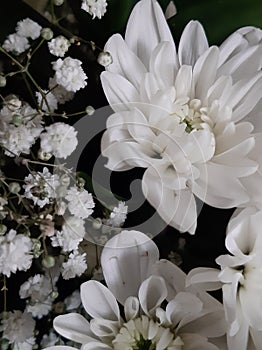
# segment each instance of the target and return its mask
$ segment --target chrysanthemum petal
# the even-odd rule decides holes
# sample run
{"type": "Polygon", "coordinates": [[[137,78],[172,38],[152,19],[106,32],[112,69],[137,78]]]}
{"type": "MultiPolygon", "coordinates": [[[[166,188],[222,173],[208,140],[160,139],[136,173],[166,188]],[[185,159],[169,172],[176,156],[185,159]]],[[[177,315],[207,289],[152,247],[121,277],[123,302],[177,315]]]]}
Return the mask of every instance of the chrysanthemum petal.
{"type": "Polygon", "coordinates": [[[172,45],[175,52],[175,45],[164,15],[160,6],[156,0],[142,0],[136,4],[128,20],[125,39],[130,49],[137,55],[147,68],[149,67],[150,56],[157,45],[162,41],[169,41],[172,45]]]}
{"type": "Polygon", "coordinates": [[[185,28],[181,36],[178,51],[178,56],[180,65],[189,65],[193,66],[198,58],[202,54],[208,49],[209,45],[203,28],[201,24],[197,21],[190,21],[185,28]]]}
{"type": "Polygon", "coordinates": [[[101,77],[102,86],[108,101],[109,101],[110,105],[115,111],[119,111],[128,110],[132,104],[132,102],[136,102],[140,101],[140,98],[137,89],[126,79],[120,75],[106,71],[107,72],[102,72],[101,77]]]}
{"type": "Polygon", "coordinates": [[[112,57],[113,61],[106,69],[110,72],[118,74],[122,76],[132,83],[138,90],[140,85],[141,80],[146,72],[146,68],[143,64],[134,53],[134,52],[129,49],[126,43],[123,39],[120,34],[115,34],[108,40],[105,46],[104,51],[110,52],[112,57]]]}
{"type": "Polygon", "coordinates": [[[159,258],[159,252],[157,247],[154,242],[145,235],[137,231],[128,231],[124,230],[118,235],[112,238],[106,243],[101,256],[101,262],[105,279],[108,286],[120,303],[124,304],[127,298],[131,296],[137,296],[140,285],[150,274],[153,265],[159,258]]]}
{"type": "Polygon", "coordinates": [[[94,318],[100,318],[113,321],[120,321],[120,313],[118,305],[116,300],[114,296],[109,289],[100,283],[94,280],[90,280],[82,284],[80,291],[82,303],[87,313],[94,318]]]}
{"type": "Polygon", "coordinates": [[[54,329],[60,334],[66,338],[79,343],[83,344],[90,341],[94,341],[95,337],[90,330],[90,326],[88,321],[81,315],[76,313],[68,313],[70,314],[61,315],[57,316],[54,320],[54,329]]]}
{"type": "Polygon", "coordinates": [[[141,307],[145,314],[149,316],[154,316],[155,311],[157,307],[159,307],[166,298],[167,296],[167,290],[164,279],[162,277],[156,276],[150,276],[149,278],[144,281],[143,282],[140,287],[138,295],[141,307]]]}

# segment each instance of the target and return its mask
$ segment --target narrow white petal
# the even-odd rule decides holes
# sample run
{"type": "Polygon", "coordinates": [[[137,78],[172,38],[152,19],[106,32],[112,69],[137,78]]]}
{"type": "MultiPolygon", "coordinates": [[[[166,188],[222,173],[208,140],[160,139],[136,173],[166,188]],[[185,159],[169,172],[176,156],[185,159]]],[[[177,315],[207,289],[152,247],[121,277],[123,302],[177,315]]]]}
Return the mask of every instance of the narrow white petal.
{"type": "Polygon", "coordinates": [[[109,289],[100,283],[94,280],[90,280],[82,284],[80,290],[82,303],[87,313],[94,318],[103,318],[107,320],[116,321],[120,321],[120,314],[118,305],[116,300],[114,296],[109,289]]]}
{"type": "Polygon", "coordinates": [[[164,89],[174,85],[174,78],[175,72],[177,68],[176,57],[171,43],[166,41],[161,43],[153,50],[150,60],[150,72],[153,73],[156,80],[160,89],[164,89]]]}
{"type": "MultiPolygon", "coordinates": [[[[106,344],[104,344],[100,342],[92,342],[88,343],[83,346],[82,346],[81,350],[113,350],[112,347],[106,344]]],[[[63,350],[62,348],[61,350],[63,350]]]]}
{"type": "Polygon", "coordinates": [[[220,272],[220,270],[211,268],[204,268],[198,267],[200,268],[195,268],[190,271],[186,277],[186,286],[195,285],[199,286],[202,289],[208,291],[216,290],[222,287],[222,283],[220,281],[218,276],[220,272]]]}
{"type": "Polygon", "coordinates": [[[140,82],[146,72],[146,68],[143,64],[138,58],[128,47],[126,43],[123,39],[120,34],[115,34],[108,40],[105,46],[104,50],[110,53],[112,57],[113,61],[106,69],[110,72],[118,74],[122,76],[132,83],[139,91],[140,82]]]}
{"type": "Polygon", "coordinates": [[[201,54],[207,50],[209,46],[204,30],[201,24],[197,21],[190,21],[185,28],[181,36],[178,50],[178,54],[180,65],[188,65],[193,66],[201,54]]]}
{"type": "Polygon", "coordinates": [[[199,98],[201,100],[205,102],[208,90],[215,80],[218,60],[219,51],[217,47],[212,46],[201,55],[197,60],[194,67],[193,72],[193,79],[195,83],[195,98],[199,98]]]}
{"type": "Polygon", "coordinates": [[[128,20],[125,38],[130,49],[137,55],[147,68],[149,67],[149,61],[152,53],[156,46],[162,41],[169,41],[172,45],[174,53],[175,51],[175,45],[170,31],[164,15],[160,6],[156,0],[142,0],[136,4],[128,20]]]}
{"type": "Polygon", "coordinates": [[[140,285],[150,274],[153,265],[159,258],[159,252],[157,247],[153,241],[148,238],[145,234],[137,231],[124,231],[110,239],[106,244],[102,252],[101,258],[101,262],[106,282],[108,286],[120,303],[124,304],[127,298],[131,296],[137,296],[140,285]]]}
{"type": "Polygon", "coordinates": [[[120,75],[106,71],[101,73],[101,80],[104,92],[111,107],[116,111],[121,111],[128,110],[132,106],[132,102],[139,102],[140,98],[137,89],[126,79],[120,75]]]}
{"type": "Polygon", "coordinates": [[[185,96],[190,97],[192,96],[192,67],[188,65],[184,65],[182,66],[181,66],[176,76],[175,84],[176,94],[178,99],[180,98],[184,98],[185,96]]]}
{"type": "Polygon", "coordinates": [[[166,299],[167,295],[167,290],[164,279],[162,277],[156,276],[150,276],[149,278],[142,283],[139,289],[139,293],[138,294],[141,307],[145,314],[149,316],[154,316],[154,315],[156,308],[160,306],[162,302],[166,299]]]}
{"type": "Polygon", "coordinates": [[[55,318],[53,325],[55,330],[60,334],[66,338],[79,343],[83,344],[90,341],[95,341],[94,336],[90,330],[90,326],[88,321],[81,315],[76,313],[68,313],[70,314],[60,315],[55,318]]]}

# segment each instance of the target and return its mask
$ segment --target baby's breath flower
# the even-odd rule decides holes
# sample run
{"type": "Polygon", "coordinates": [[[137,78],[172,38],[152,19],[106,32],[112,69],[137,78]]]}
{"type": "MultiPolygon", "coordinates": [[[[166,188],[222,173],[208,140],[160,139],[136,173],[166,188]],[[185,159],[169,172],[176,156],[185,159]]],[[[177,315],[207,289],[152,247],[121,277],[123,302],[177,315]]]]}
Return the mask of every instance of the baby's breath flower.
{"type": "Polygon", "coordinates": [[[100,52],[97,59],[97,62],[101,65],[105,67],[109,66],[111,63],[112,65],[113,59],[110,53],[108,52],[103,52],[105,51],[101,52],[100,52]]]}
{"type": "Polygon", "coordinates": [[[68,39],[61,35],[57,37],[52,39],[49,43],[48,41],[48,47],[51,54],[56,56],[59,57],[64,57],[65,54],[68,50],[70,46],[70,43],[68,39]]]}
{"type": "Polygon", "coordinates": [[[106,13],[107,1],[105,0],[82,0],[82,2],[81,9],[82,9],[92,15],[93,19],[96,17],[100,19],[106,13]]]}
{"type": "Polygon", "coordinates": [[[18,55],[27,50],[30,46],[27,38],[26,37],[22,37],[16,33],[8,35],[2,46],[3,48],[4,49],[9,52],[13,52],[14,54],[18,55]]]}
{"type": "Polygon", "coordinates": [[[40,35],[40,34],[42,27],[37,23],[29,18],[25,18],[17,23],[17,27],[16,28],[17,34],[21,36],[22,37],[34,39],[37,39],[40,35]]]}

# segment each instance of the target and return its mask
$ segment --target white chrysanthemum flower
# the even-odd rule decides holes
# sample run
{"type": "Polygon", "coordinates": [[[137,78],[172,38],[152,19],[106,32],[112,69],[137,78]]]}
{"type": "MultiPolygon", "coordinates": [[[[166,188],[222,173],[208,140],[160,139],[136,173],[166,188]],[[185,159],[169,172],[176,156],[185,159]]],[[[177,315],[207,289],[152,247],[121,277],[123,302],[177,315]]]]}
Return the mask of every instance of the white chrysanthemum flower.
{"type": "Polygon", "coordinates": [[[16,273],[18,269],[20,271],[25,271],[29,269],[32,263],[33,256],[31,252],[32,246],[31,240],[27,237],[22,234],[17,234],[15,230],[11,229],[5,236],[0,236],[0,272],[10,278],[11,273],[16,273]]]}
{"type": "Polygon", "coordinates": [[[67,280],[68,279],[74,278],[78,276],[80,277],[86,270],[87,268],[86,257],[86,253],[81,254],[77,251],[73,251],[69,256],[68,260],[62,264],[62,274],[63,278],[67,280]]]}
{"type": "Polygon", "coordinates": [[[226,239],[226,247],[231,254],[223,255],[219,256],[215,261],[221,266],[221,270],[208,268],[197,268],[192,270],[188,276],[188,284],[196,284],[207,290],[214,290],[222,287],[223,295],[223,302],[225,310],[228,327],[227,335],[228,349],[233,350],[260,349],[262,342],[262,313],[261,308],[262,298],[261,294],[262,278],[261,272],[262,268],[261,250],[262,244],[261,228],[262,220],[262,212],[250,207],[244,210],[230,220],[228,227],[226,239]]]}
{"type": "Polygon", "coordinates": [[[81,9],[82,9],[87,12],[91,15],[93,19],[96,17],[100,19],[106,13],[107,1],[105,0],[82,0],[81,9]]]}
{"type": "Polygon", "coordinates": [[[58,84],[62,86],[68,91],[76,92],[87,85],[87,77],[81,66],[82,64],[81,60],[70,58],[72,57],[67,57],[63,60],[59,59],[53,63],[53,68],[55,71],[55,79],[58,84]]]}
{"type": "MultiPolygon", "coordinates": [[[[81,344],[83,349],[95,350],[102,349],[114,350],[133,349],[150,349],[169,350],[178,349],[189,350],[194,349],[219,350],[212,342],[212,338],[220,338],[225,332],[224,317],[222,305],[206,293],[194,293],[184,289],[185,277],[183,272],[174,265],[169,266],[167,261],[158,261],[159,255],[157,246],[145,235],[137,231],[125,231],[109,240],[102,253],[101,262],[105,278],[108,288],[96,281],[90,280],[81,285],[81,298],[83,306],[92,319],[89,323],[81,314],[71,313],[56,317],[54,321],[54,329],[63,336],[73,341],[81,344]],[[158,274],[162,269],[169,274],[168,282],[158,274]],[[123,315],[120,315],[119,302],[123,307],[123,315]]],[[[62,350],[68,350],[73,348],[64,346],[62,350]]],[[[47,350],[59,350],[55,347],[51,347],[47,350]]]]}
{"type": "Polygon", "coordinates": [[[57,108],[58,101],[57,100],[55,96],[52,92],[48,92],[47,90],[43,90],[43,93],[45,93],[45,98],[43,98],[40,92],[36,92],[36,95],[38,103],[40,109],[46,112],[54,112],[57,108]]]}
{"type": "Polygon", "coordinates": [[[13,350],[33,350],[34,346],[36,342],[36,339],[33,337],[30,338],[23,342],[15,342],[13,345],[13,350]]]}
{"type": "Polygon", "coordinates": [[[70,43],[68,39],[61,35],[57,37],[48,42],[48,46],[50,53],[58,57],[64,57],[65,54],[68,50],[70,46],[70,43]]]}
{"type": "Polygon", "coordinates": [[[70,91],[68,91],[62,86],[57,84],[56,79],[53,77],[49,79],[49,89],[52,89],[52,92],[53,94],[56,98],[59,104],[63,104],[68,101],[72,100],[74,96],[74,92],[70,91]]]}
{"type": "Polygon", "coordinates": [[[8,35],[4,42],[2,46],[3,48],[4,49],[9,52],[12,52],[17,55],[22,53],[27,50],[30,46],[27,38],[23,37],[22,37],[16,33],[8,35]]]}
{"type": "Polygon", "coordinates": [[[66,218],[64,223],[62,227],[62,231],[61,232],[57,231],[55,236],[51,237],[52,245],[53,246],[60,246],[65,251],[70,251],[77,250],[78,248],[79,243],[83,240],[85,233],[84,220],[81,219],[74,216],[70,216],[66,218]]]}
{"type": "Polygon", "coordinates": [[[127,216],[128,208],[128,206],[125,206],[125,202],[120,201],[118,204],[118,206],[113,208],[112,212],[110,214],[110,218],[106,221],[106,225],[107,224],[114,227],[121,227],[125,221],[127,216]]]}
{"type": "Polygon", "coordinates": [[[254,118],[255,107],[261,98],[262,78],[262,30],[250,27],[241,29],[230,36],[220,47],[214,46],[209,47],[203,28],[199,22],[191,21],[183,31],[177,51],[171,34],[159,4],[154,0],[142,0],[136,4],[129,19],[124,40],[119,34],[113,35],[106,44],[104,50],[109,52],[114,60],[101,75],[103,89],[111,106],[116,113],[109,117],[106,130],[102,140],[102,154],[108,158],[108,167],[112,170],[121,171],[136,167],[142,167],[146,169],[142,179],[142,187],[144,195],[166,223],[182,231],[195,232],[197,213],[195,197],[212,206],[222,208],[234,207],[249,200],[249,196],[241,180],[256,172],[258,165],[250,151],[260,152],[259,147],[255,147],[255,139],[252,133],[253,126],[248,120],[254,118]]]}
{"type": "Polygon", "coordinates": [[[12,312],[7,312],[5,316],[2,320],[3,338],[8,340],[10,344],[13,343],[22,343],[34,336],[33,335],[35,325],[35,321],[33,319],[31,314],[26,312],[22,313],[20,310],[16,310],[12,312]]]}
{"type": "Polygon", "coordinates": [[[62,122],[58,122],[51,125],[45,128],[46,132],[44,132],[40,135],[41,143],[41,150],[47,153],[50,153],[59,158],[67,158],[75,149],[78,143],[77,136],[76,138],[77,132],[74,127],[62,122]]]}
{"type": "Polygon", "coordinates": [[[88,193],[89,192],[84,189],[79,189],[76,187],[70,187],[67,192],[66,196],[65,197],[68,202],[68,209],[70,213],[79,218],[85,219],[89,217],[93,212],[93,207],[94,209],[95,204],[93,200],[92,194],[88,193]]]}
{"type": "Polygon", "coordinates": [[[52,175],[49,171],[48,168],[44,167],[42,172],[38,172],[34,174],[30,174],[24,179],[25,183],[23,186],[24,190],[25,190],[24,195],[27,198],[33,200],[34,204],[39,206],[41,208],[50,203],[50,199],[56,198],[56,190],[60,184],[59,177],[57,174],[52,175]]]}
{"type": "Polygon", "coordinates": [[[17,34],[21,36],[21,37],[30,38],[34,40],[38,38],[40,36],[42,27],[37,23],[29,18],[25,18],[17,23],[17,27],[16,28],[17,34]]]}

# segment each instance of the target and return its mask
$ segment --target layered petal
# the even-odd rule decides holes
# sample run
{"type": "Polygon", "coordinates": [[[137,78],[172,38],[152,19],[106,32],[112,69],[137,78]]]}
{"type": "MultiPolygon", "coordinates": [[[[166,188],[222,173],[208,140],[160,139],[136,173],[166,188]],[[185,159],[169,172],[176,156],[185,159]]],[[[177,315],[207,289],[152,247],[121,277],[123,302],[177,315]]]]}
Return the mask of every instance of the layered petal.
{"type": "Polygon", "coordinates": [[[138,291],[141,284],[150,274],[153,265],[159,258],[159,252],[157,247],[154,242],[150,240],[147,236],[137,231],[128,231],[124,230],[118,235],[108,241],[103,250],[101,257],[101,262],[106,282],[109,288],[121,304],[124,304],[127,298],[131,296],[138,296],[138,291]]]}

